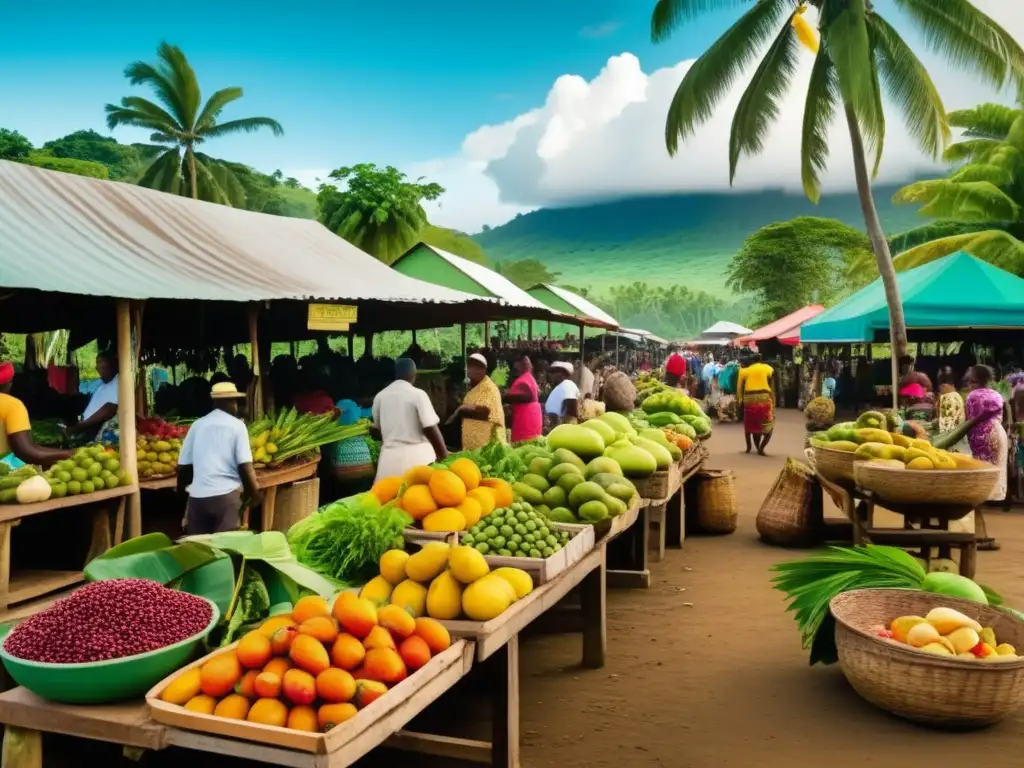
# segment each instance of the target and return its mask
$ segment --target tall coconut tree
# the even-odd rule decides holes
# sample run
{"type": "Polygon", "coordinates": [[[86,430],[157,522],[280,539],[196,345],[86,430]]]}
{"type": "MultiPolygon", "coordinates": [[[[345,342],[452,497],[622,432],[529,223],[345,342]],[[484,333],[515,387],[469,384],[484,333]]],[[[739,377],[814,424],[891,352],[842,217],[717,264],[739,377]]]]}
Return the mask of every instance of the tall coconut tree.
{"type": "Polygon", "coordinates": [[[963,130],[963,140],[948,146],[944,158],[959,165],[947,178],[919,181],[900,189],[893,198],[896,203],[921,204],[920,214],[941,220],[920,229],[933,234],[927,238],[916,238],[916,229],[905,236],[919,243],[899,254],[894,260],[898,269],[913,268],[961,250],[1020,275],[1024,275],[1024,102],[1015,109],[1004,105],[988,103],[972,109],[954,112],[949,115],[950,124],[963,130]]]}
{"type": "MultiPolygon", "coordinates": [[[[729,146],[730,180],[734,179],[740,156],[759,154],[780,111],[780,102],[798,71],[801,43],[816,51],[803,116],[801,167],[804,192],[816,203],[820,196],[820,179],[829,158],[828,130],[838,115],[845,121],[851,139],[856,183],[866,227],[882,280],[889,309],[891,338],[896,356],[907,353],[907,337],[896,272],[871,192],[871,180],[881,161],[885,132],[883,93],[898,110],[911,134],[925,153],[936,158],[947,144],[951,134],[941,98],[924,65],[894,27],[866,0],[658,0],[652,16],[652,38],[657,42],[705,12],[750,7],[687,71],[672,101],[666,123],[666,143],[670,155],[708,119],[749,65],[757,64],[733,117],[729,146]],[[809,5],[817,11],[817,29],[803,16],[809,5]]],[[[953,65],[972,71],[980,80],[1001,88],[1013,79],[1024,83],[1024,49],[998,24],[966,0],[892,0],[920,31],[929,46],[953,65]]]]}
{"type": "Polygon", "coordinates": [[[131,84],[151,87],[157,102],[136,96],[123,97],[119,105],[109,104],[105,106],[108,127],[128,126],[152,130],[151,139],[159,153],[138,182],[142,186],[213,202],[238,206],[244,205],[244,190],[232,171],[217,160],[197,151],[197,147],[207,141],[232,134],[270,129],[275,135],[283,135],[283,129],[277,121],[264,116],[221,121],[221,114],[228,105],[242,97],[242,87],[231,87],[215,91],[204,104],[196,75],[181,49],[164,42],[158,48],[156,65],[141,61],[130,63],[124,73],[131,84]]]}

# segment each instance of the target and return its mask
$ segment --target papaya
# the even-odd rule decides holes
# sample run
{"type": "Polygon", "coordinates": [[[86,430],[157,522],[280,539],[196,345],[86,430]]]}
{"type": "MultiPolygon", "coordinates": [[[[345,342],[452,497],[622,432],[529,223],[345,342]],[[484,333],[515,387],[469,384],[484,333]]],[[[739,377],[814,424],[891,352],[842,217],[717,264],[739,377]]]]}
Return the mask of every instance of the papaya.
{"type": "Polygon", "coordinates": [[[515,482],[512,487],[515,494],[531,505],[538,505],[543,503],[543,493],[535,487],[523,482],[515,482]]]}
{"type": "Polygon", "coordinates": [[[547,479],[549,483],[556,483],[564,475],[568,474],[583,475],[581,468],[571,463],[566,462],[553,466],[547,474],[547,479]]]}
{"type": "Polygon", "coordinates": [[[529,473],[521,478],[520,483],[528,485],[534,488],[542,493],[550,488],[550,483],[542,476],[537,474],[529,473]]]}
{"type": "Polygon", "coordinates": [[[891,433],[882,429],[862,428],[856,430],[857,442],[862,444],[868,442],[889,444],[890,445],[894,443],[891,433]]]}
{"type": "Polygon", "coordinates": [[[605,439],[595,431],[576,424],[561,424],[553,429],[548,435],[547,440],[549,447],[555,449],[564,448],[571,451],[581,458],[585,460],[601,455],[605,449],[605,439]]]}
{"type": "Polygon", "coordinates": [[[597,418],[602,421],[611,425],[615,432],[619,434],[629,434],[634,431],[628,419],[622,414],[612,411],[608,411],[597,418]]]}
{"type": "Polygon", "coordinates": [[[570,450],[565,448],[559,448],[554,451],[552,455],[553,460],[557,466],[567,463],[574,465],[582,471],[585,467],[585,462],[578,456],[570,450]]]}
{"type": "Polygon", "coordinates": [[[834,450],[854,453],[859,446],[856,442],[848,441],[832,441],[825,444],[823,447],[830,450],[834,450]]]}
{"type": "Polygon", "coordinates": [[[584,422],[581,426],[587,429],[591,429],[601,435],[606,445],[614,441],[617,437],[617,432],[608,422],[595,418],[584,422]]]}

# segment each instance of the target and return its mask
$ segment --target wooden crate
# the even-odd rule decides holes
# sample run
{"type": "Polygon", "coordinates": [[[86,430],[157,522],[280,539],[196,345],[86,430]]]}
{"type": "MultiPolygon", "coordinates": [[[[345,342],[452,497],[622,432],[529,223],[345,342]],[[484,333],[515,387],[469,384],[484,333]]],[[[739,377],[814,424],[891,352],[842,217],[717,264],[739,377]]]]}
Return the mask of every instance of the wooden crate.
{"type": "Polygon", "coordinates": [[[626,513],[594,525],[595,535],[598,540],[605,539],[613,539],[632,526],[638,519],[641,507],[648,506],[647,500],[635,495],[627,508],[626,513]]]}
{"type": "Polygon", "coordinates": [[[492,570],[501,567],[516,567],[530,574],[536,587],[543,585],[582,559],[595,546],[595,534],[593,526],[588,524],[576,524],[554,523],[552,527],[558,530],[573,532],[573,536],[563,548],[548,558],[512,557],[486,554],[485,559],[492,570]]]}
{"type": "Polygon", "coordinates": [[[453,544],[457,539],[459,532],[428,532],[411,526],[404,529],[403,536],[406,542],[422,546],[424,544],[429,542],[446,541],[453,544]]]}
{"type": "Polygon", "coordinates": [[[195,713],[159,699],[164,689],[180,676],[226,649],[218,649],[207,656],[179,670],[153,687],[145,696],[152,719],[162,724],[221,737],[238,739],[306,753],[328,754],[359,745],[362,755],[382,742],[418,714],[465,675],[472,665],[475,650],[472,642],[457,640],[447,649],[349,720],[322,734],[312,733],[195,713]]]}

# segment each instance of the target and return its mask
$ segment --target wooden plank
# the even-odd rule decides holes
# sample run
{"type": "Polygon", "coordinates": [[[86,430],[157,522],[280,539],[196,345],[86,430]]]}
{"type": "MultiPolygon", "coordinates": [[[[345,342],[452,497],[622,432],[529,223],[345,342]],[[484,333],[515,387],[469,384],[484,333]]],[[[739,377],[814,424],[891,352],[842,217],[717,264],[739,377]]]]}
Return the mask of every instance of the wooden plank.
{"type": "Polygon", "coordinates": [[[169,727],[166,733],[166,745],[192,750],[217,754],[228,754],[235,758],[251,761],[261,764],[269,764],[291,768],[324,768],[328,765],[326,756],[297,751],[265,744],[225,738],[202,733],[169,727]]]}
{"type": "Polygon", "coordinates": [[[153,479],[142,480],[139,484],[140,489],[148,491],[174,489],[177,487],[177,477],[174,475],[153,479]]]}
{"type": "Polygon", "coordinates": [[[9,726],[113,743],[146,749],[158,750],[164,748],[166,728],[150,719],[145,703],[140,700],[108,705],[67,705],[44,700],[21,686],[0,694],[0,723],[9,726]]]}
{"type": "Polygon", "coordinates": [[[592,669],[602,668],[605,663],[607,644],[606,581],[605,548],[601,546],[601,564],[585,576],[580,586],[581,613],[583,620],[583,666],[592,669]]]}
{"type": "Polygon", "coordinates": [[[28,570],[20,570],[11,573],[10,584],[7,600],[7,605],[13,605],[54,592],[79,583],[85,579],[82,571],[28,570]]]}
{"type": "Polygon", "coordinates": [[[394,749],[462,761],[487,764],[491,763],[491,742],[400,730],[386,741],[383,746],[394,749]]]}
{"type": "MultiPolygon", "coordinates": [[[[263,489],[311,478],[316,476],[319,457],[317,459],[297,465],[271,469],[261,469],[256,471],[257,483],[259,488],[263,489]]],[[[176,488],[177,482],[176,476],[145,480],[140,483],[139,487],[144,490],[153,490],[172,489],[176,488]]]]}
{"type": "Polygon", "coordinates": [[[629,530],[628,535],[618,542],[612,554],[612,564],[619,567],[607,569],[607,582],[609,586],[621,588],[650,588],[650,572],[648,568],[648,561],[650,542],[650,531],[649,516],[652,508],[646,507],[640,510],[639,522],[629,530]]]}
{"type": "Polygon", "coordinates": [[[514,635],[489,661],[488,676],[491,682],[489,687],[492,701],[492,725],[491,764],[492,768],[520,768],[520,706],[519,683],[519,648],[518,635],[514,635]]]}
{"type": "Polygon", "coordinates": [[[6,504],[0,505],[0,522],[7,522],[55,510],[84,505],[132,495],[139,489],[137,484],[98,491],[92,493],[73,496],[68,496],[30,504],[6,504]]]}
{"type": "Polygon", "coordinates": [[[6,610],[0,610],[0,624],[19,622],[50,606],[58,600],[68,596],[76,589],[78,585],[50,594],[34,600],[30,600],[11,607],[6,610]]]}
{"type": "Polygon", "coordinates": [[[3,768],[43,768],[42,733],[38,731],[21,729],[16,727],[7,727],[4,733],[1,763],[3,768]]]}
{"type": "Polygon", "coordinates": [[[18,521],[0,523],[0,609],[6,609],[10,602],[9,595],[11,571],[11,540],[12,528],[18,525],[18,521]]]}
{"type": "Polygon", "coordinates": [[[550,582],[536,589],[527,596],[518,601],[501,615],[487,622],[477,622],[462,620],[442,622],[453,636],[472,639],[476,642],[477,660],[484,661],[500,649],[535,619],[554,606],[570,591],[582,582],[588,574],[602,565],[604,556],[604,547],[599,544],[585,558],[550,582]]]}
{"type": "Polygon", "coordinates": [[[953,532],[940,530],[894,529],[886,529],[872,528],[865,531],[868,538],[873,544],[879,544],[904,547],[910,547],[915,546],[930,547],[945,545],[969,544],[975,542],[975,534],[970,532],[953,532]]]}
{"type": "MultiPolygon", "coordinates": [[[[484,558],[492,570],[502,567],[516,567],[529,573],[535,585],[540,586],[547,583],[583,558],[595,545],[595,534],[593,526],[588,524],[574,524],[554,523],[552,528],[572,532],[573,536],[565,546],[548,558],[510,557],[487,554],[484,558]]],[[[455,534],[457,540],[461,534],[455,534]]]]}
{"type": "Polygon", "coordinates": [[[638,571],[614,570],[606,570],[606,582],[609,587],[629,589],[646,589],[650,588],[651,582],[651,575],[648,569],[638,571]]]}

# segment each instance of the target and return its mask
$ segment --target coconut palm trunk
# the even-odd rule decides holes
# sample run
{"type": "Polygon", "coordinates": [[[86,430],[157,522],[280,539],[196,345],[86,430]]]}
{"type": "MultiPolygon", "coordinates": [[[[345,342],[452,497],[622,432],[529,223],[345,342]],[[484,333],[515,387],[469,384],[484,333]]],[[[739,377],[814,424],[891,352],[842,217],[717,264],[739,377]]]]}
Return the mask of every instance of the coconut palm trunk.
{"type": "Polygon", "coordinates": [[[188,146],[186,150],[187,159],[189,166],[191,196],[193,200],[198,200],[198,191],[196,167],[196,158],[192,146],[188,146]]]}
{"type": "Polygon", "coordinates": [[[897,360],[908,353],[908,344],[904,313],[895,269],[885,234],[878,216],[872,193],[864,143],[857,117],[852,106],[846,104],[845,111],[852,146],[856,184],[867,233],[875,255],[889,310],[891,344],[893,360],[897,360]]]}

